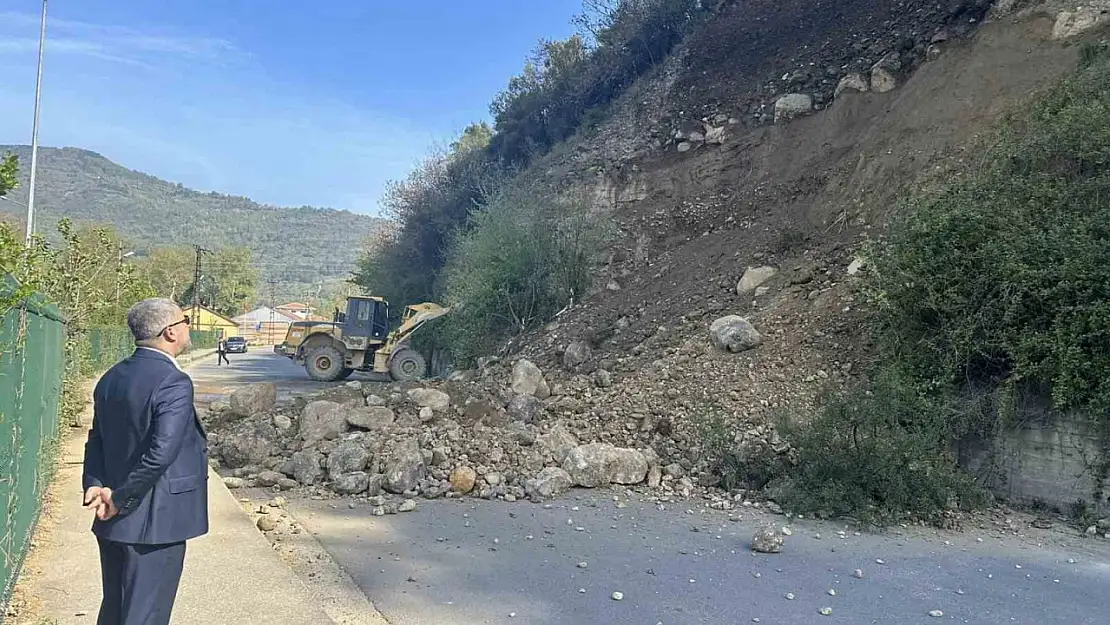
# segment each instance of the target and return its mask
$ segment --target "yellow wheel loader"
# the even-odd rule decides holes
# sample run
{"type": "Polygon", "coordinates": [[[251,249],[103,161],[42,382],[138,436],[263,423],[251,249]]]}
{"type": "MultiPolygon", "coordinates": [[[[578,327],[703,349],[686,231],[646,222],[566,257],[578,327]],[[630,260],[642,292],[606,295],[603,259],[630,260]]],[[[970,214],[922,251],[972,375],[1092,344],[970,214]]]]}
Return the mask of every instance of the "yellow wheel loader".
{"type": "Polygon", "coordinates": [[[332,381],[346,379],[355,371],[389,374],[394,381],[410,381],[422,378],[426,372],[426,362],[422,355],[408,346],[410,338],[422,325],[448,313],[450,309],[434,303],[424,303],[407,306],[398,327],[389,331],[388,303],[380,297],[348,297],[346,313],[336,311],[333,322],[313,321],[300,321],[292,323],[283,342],[274,347],[275,352],[303,365],[311,378],[320,381],[332,381]]]}

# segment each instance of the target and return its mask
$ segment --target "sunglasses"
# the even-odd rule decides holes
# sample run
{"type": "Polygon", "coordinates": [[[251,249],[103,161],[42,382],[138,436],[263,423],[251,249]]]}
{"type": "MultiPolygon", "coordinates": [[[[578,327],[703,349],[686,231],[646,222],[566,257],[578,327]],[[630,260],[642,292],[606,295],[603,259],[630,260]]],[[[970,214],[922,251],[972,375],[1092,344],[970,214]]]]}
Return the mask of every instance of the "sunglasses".
{"type": "Polygon", "coordinates": [[[190,325],[190,316],[185,314],[182,320],[166,326],[159,332],[159,336],[160,335],[170,328],[181,324],[190,325]]]}

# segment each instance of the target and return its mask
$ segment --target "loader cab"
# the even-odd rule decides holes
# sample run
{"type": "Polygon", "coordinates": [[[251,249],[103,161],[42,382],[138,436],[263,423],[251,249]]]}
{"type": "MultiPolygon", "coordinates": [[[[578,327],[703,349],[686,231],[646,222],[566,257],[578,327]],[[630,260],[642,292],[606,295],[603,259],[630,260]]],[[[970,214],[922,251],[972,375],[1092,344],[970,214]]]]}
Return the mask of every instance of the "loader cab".
{"type": "Polygon", "coordinates": [[[346,313],[340,313],[343,325],[343,337],[360,338],[366,338],[373,342],[384,342],[389,332],[388,315],[388,304],[379,298],[367,297],[352,297],[348,299],[346,313]]]}

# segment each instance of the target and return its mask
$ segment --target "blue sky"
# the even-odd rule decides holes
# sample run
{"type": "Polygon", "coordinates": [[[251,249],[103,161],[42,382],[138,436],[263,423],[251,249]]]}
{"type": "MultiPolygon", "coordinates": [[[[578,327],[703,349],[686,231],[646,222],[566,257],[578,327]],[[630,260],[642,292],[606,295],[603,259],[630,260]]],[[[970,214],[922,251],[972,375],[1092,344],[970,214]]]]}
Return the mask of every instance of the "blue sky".
{"type": "MultiPolygon", "coordinates": [[[[581,0],[486,0],[411,2],[400,0],[167,0],[50,0],[40,128],[40,145],[81,147],[97,151],[123,165],[204,191],[215,190],[278,205],[315,205],[375,213],[385,182],[403,177],[434,145],[448,143],[469,122],[488,118],[488,103],[519,69],[540,38],[563,38],[574,32],[569,20],[581,9],[581,0]]],[[[0,0],[0,143],[30,143],[40,0],[0,0]]]]}

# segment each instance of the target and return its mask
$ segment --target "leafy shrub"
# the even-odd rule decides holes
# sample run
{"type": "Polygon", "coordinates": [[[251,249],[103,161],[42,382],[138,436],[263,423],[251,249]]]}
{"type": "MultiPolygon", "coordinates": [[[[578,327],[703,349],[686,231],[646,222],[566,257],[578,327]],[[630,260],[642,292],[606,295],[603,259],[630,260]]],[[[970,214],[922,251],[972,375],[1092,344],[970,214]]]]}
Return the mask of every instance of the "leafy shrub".
{"type": "Polygon", "coordinates": [[[778,429],[793,446],[799,461],[789,476],[772,487],[779,502],[793,511],[834,515],[855,515],[862,520],[888,522],[907,516],[939,520],[946,510],[976,508],[987,500],[971,477],[960,471],[948,450],[952,436],[977,422],[974,404],[939,400],[907,384],[900,375],[889,371],[880,375],[869,388],[856,390],[851,395],[829,398],[816,416],[803,422],[782,420],[778,429]]]}
{"type": "Polygon", "coordinates": [[[447,302],[455,309],[442,326],[454,356],[465,362],[492,350],[496,342],[541,324],[576,298],[581,298],[590,283],[590,275],[605,236],[603,227],[584,205],[576,202],[566,206],[550,204],[529,190],[512,188],[501,191],[484,209],[475,212],[467,229],[457,238],[446,269],[447,302]]]}
{"type": "Polygon", "coordinates": [[[948,453],[952,442],[967,433],[999,433],[1022,390],[1047,388],[1057,407],[1085,409],[1106,427],[1110,394],[1110,227],[1110,55],[1098,46],[1086,49],[1079,71],[1004,120],[979,156],[948,176],[946,183],[925,187],[906,198],[891,225],[889,237],[870,253],[874,277],[870,286],[878,344],[883,361],[870,386],[828,401],[812,419],[782,425],[782,431],[797,451],[798,465],[775,488],[782,503],[794,509],[890,520],[906,514],[938,520],[948,508],[975,506],[986,499],[948,453]]]}
{"type": "Polygon", "coordinates": [[[891,357],[907,364],[923,380],[962,392],[977,386],[1029,382],[1048,384],[1058,408],[1091,408],[1096,415],[1110,409],[1110,245],[1110,89],[1110,59],[1104,55],[1005,121],[988,151],[946,185],[921,192],[908,199],[876,259],[881,320],[891,357]]]}

